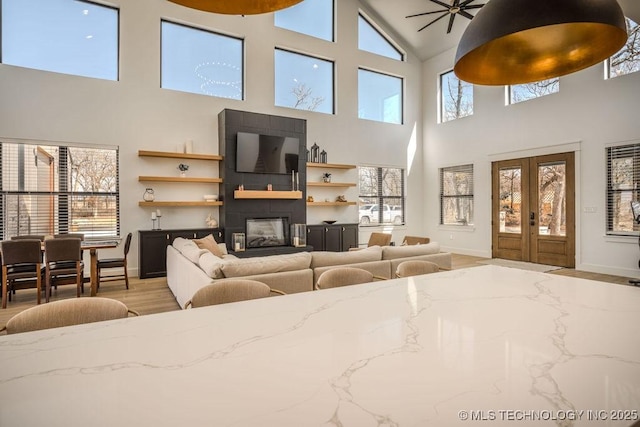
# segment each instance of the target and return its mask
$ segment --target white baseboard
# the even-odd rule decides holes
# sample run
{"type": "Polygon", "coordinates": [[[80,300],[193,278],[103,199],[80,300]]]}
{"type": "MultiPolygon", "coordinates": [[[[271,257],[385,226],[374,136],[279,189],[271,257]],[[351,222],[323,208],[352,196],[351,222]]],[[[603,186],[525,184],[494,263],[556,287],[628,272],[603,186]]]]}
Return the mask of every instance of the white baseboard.
{"type": "Polygon", "coordinates": [[[630,269],[617,267],[613,267],[604,265],[590,264],[583,263],[576,265],[576,270],[584,271],[588,272],[612,275],[633,278],[640,278],[640,270],[636,269],[630,269]]]}

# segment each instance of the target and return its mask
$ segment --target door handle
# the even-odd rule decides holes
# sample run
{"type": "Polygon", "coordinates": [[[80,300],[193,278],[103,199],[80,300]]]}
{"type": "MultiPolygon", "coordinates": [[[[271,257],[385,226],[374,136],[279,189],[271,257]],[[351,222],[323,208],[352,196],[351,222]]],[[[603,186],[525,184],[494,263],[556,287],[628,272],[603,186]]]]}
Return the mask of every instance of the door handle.
{"type": "Polygon", "coordinates": [[[535,212],[530,212],[530,217],[529,215],[530,221],[530,226],[535,226],[535,212]]]}

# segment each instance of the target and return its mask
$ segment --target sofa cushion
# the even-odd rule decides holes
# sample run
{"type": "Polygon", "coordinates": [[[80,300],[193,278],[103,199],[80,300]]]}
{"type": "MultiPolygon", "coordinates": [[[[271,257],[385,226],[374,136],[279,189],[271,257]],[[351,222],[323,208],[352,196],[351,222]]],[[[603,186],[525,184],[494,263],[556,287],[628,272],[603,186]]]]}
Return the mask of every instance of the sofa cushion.
{"type": "Polygon", "coordinates": [[[395,246],[385,246],[382,250],[382,259],[387,260],[433,254],[440,253],[440,248],[439,243],[435,242],[430,242],[432,243],[417,245],[395,246]]]}
{"type": "Polygon", "coordinates": [[[188,259],[195,264],[198,264],[200,256],[209,250],[198,248],[195,244],[192,246],[186,244],[181,252],[184,257],[188,259]]]}
{"type": "Polygon", "coordinates": [[[307,252],[300,252],[300,253],[277,255],[230,260],[224,260],[221,269],[225,277],[240,277],[259,274],[270,273],[308,269],[310,265],[312,256],[307,252]]]}
{"type": "Polygon", "coordinates": [[[174,248],[180,252],[182,252],[182,250],[185,246],[190,245],[193,243],[191,240],[184,238],[180,237],[176,237],[178,238],[175,238],[172,244],[174,248]]]}
{"type": "Polygon", "coordinates": [[[224,261],[223,258],[216,256],[212,253],[207,251],[201,255],[198,263],[200,267],[209,277],[214,278],[223,278],[224,276],[221,271],[221,267],[224,261]]]}
{"type": "Polygon", "coordinates": [[[195,239],[193,240],[200,249],[206,249],[214,255],[222,258],[223,254],[214,238],[212,234],[210,234],[205,237],[200,239],[195,239]]]}
{"type": "Polygon", "coordinates": [[[316,251],[312,252],[311,268],[338,265],[352,264],[373,261],[378,261],[382,259],[382,248],[379,246],[372,246],[361,250],[356,251],[342,252],[316,251]]]}

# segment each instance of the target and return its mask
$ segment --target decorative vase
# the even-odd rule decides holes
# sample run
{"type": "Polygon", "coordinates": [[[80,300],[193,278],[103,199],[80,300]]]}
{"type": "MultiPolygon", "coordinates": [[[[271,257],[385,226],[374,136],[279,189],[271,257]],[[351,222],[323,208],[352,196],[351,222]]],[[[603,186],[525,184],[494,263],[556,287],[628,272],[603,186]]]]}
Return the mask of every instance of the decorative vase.
{"type": "Polygon", "coordinates": [[[149,202],[154,201],[155,198],[154,191],[152,188],[146,188],[144,193],[143,196],[143,200],[149,202]]]}

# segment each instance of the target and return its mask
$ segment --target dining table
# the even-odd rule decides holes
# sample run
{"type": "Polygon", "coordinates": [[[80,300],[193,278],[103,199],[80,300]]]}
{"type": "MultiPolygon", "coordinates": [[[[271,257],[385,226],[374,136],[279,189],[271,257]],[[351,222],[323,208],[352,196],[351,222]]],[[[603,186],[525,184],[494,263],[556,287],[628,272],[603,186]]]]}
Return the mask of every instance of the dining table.
{"type": "Polygon", "coordinates": [[[0,426],[177,426],[398,426],[526,425],[530,426],[630,426],[639,421],[640,395],[640,288],[493,265],[481,266],[343,287],[5,336],[0,336],[0,426]]]}
{"type": "Polygon", "coordinates": [[[99,241],[95,240],[83,240],[81,244],[82,250],[88,250],[90,255],[90,274],[91,296],[96,296],[98,285],[98,249],[108,249],[117,247],[119,242],[114,240],[99,241]]]}

